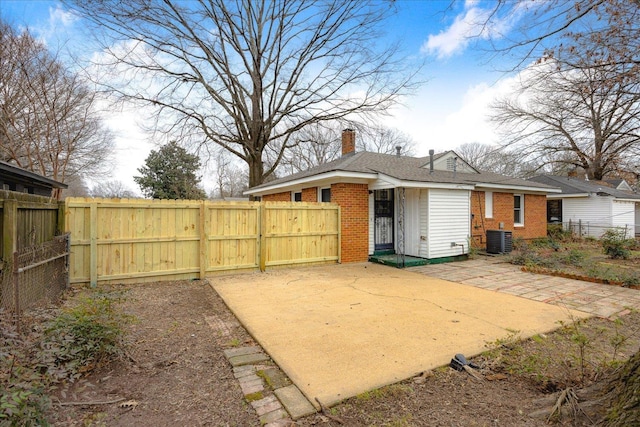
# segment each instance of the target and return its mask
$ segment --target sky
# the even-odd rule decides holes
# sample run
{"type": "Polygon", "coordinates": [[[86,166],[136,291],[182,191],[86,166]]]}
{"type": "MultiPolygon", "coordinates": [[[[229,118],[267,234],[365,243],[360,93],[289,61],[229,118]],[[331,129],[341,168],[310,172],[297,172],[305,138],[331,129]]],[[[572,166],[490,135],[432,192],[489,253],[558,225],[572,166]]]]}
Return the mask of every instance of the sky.
{"type": "MultiPolygon", "coordinates": [[[[478,31],[473,24],[481,20],[491,3],[474,0],[458,1],[451,5],[451,0],[396,0],[397,13],[386,28],[387,37],[400,40],[408,54],[417,56],[426,62],[419,78],[427,81],[414,95],[403,100],[403,106],[395,107],[382,122],[407,134],[415,141],[415,154],[426,155],[431,148],[438,152],[456,148],[465,143],[497,144],[500,138],[487,116],[489,104],[497,97],[507,93],[515,77],[498,70],[506,68],[501,64],[490,60],[468,37],[478,31]]],[[[62,46],[78,55],[87,58],[94,54],[85,41],[82,19],[70,13],[56,0],[0,0],[0,16],[18,28],[26,27],[49,46],[62,46]]],[[[111,180],[119,180],[136,193],[140,191],[132,179],[152,149],[157,149],[140,127],[140,115],[133,111],[115,111],[104,112],[105,123],[115,134],[115,161],[111,180]]],[[[213,188],[205,170],[203,183],[207,192],[213,188]]],[[[503,27],[485,30],[508,33],[509,25],[505,22],[503,27]]]]}

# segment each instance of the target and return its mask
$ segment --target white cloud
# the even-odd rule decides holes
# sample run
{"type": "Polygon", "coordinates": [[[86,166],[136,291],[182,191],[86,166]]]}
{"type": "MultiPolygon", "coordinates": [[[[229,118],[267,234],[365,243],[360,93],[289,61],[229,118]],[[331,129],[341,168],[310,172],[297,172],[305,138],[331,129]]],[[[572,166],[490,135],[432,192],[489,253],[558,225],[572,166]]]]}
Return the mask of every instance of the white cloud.
{"type": "Polygon", "coordinates": [[[462,144],[474,142],[493,145],[500,143],[500,136],[495,125],[490,120],[490,105],[495,99],[500,98],[512,92],[521,79],[521,74],[510,77],[504,78],[495,83],[481,82],[474,83],[459,93],[453,93],[449,90],[443,90],[434,82],[425,87],[416,97],[406,100],[406,107],[393,109],[391,118],[385,120],[385,124],[397,128],[410,135],[416,143],[416,154],[422,156],[427,155],[429,149],[434,149],[438,152],[454,149],[462,144]],[[447,99],[446,92],[452,93],[447,99]]]}
{"type": "Polygon", "coordinates": [[[480,9],[473,7],[466,11],[465,15],[458,15],[451,26],[435,35],[429,35],[428,39],[423,45],[421,49],[423,53],[435,54],[440,59],[452,56],[456,53],[463,51],[469,43],[472,37],[478,35],[478,26],[482,19],[486,19],[486,14],[480,9]]]}
{"type": "Polygon", "coordinates": [[[80,19],[77,15],[70,11],[62,9],[59,5],[54,8],[49,8],[49,27],[54,29],[61,27],[69,27],[73,25],[73,24],[80,19]]]}
{"type": "Polygon", "coordinates": [[[490,38],[501,38],[509,31],[513,24],[521,15],[522,7],[513,8],[517,13],[510,13],[503,17],[495,16],[491,8],[486,8],[477,7],[479,0],[466,0],[463,12],[457,15],[451,25],[437,34],[430,34],[421,47],[421,52],[437,56],[438,60],[450,57],[465,50],[471,41],[475,38],[486,40],[490,38]]]}

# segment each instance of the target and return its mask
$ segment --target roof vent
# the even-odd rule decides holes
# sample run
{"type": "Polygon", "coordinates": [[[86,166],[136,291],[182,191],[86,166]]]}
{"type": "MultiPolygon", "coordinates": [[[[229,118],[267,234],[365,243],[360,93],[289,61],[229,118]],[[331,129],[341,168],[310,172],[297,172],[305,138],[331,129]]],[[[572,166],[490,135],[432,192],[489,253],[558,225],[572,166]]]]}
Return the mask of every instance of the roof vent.
{"type": "Polygon", "coordinates": [[[401,155],[402,146],[399,145],[395,147],[396,149],[396,154],[399,158],[401,155]]]}

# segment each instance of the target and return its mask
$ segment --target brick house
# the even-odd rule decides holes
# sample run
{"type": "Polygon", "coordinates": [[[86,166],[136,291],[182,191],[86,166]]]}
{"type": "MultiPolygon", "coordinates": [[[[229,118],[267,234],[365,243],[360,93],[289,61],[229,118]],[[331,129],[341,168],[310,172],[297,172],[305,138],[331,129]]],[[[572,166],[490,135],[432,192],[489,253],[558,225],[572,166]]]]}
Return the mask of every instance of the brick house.
{"type": "Polygon", "coordinates": [[[476,170],[452,151],[420,158],[407,156],[355,151],[355,131],[347,129],[342,133],[342,157],[336,160],[250,189],[245,193],[260,197],[265,201],[333,202],[341,206],[341,262],[363,262],[376,253],[395,252],[427,260],[442,259],[468,254],[470,243],[480,247],[486,243],[486,230],[498,229],[512,231],[514,237],[528,239],[546,236],[546,195],[560,190],[542,184],[476,170]]]}

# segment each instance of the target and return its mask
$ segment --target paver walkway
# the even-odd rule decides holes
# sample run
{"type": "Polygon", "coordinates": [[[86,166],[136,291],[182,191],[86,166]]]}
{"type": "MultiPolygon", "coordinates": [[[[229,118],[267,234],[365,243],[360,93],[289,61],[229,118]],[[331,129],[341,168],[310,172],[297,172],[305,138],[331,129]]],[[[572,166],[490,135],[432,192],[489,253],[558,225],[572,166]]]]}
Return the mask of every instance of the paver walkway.
{"type": "Polygon", "coordinates": [[[621,287],[545,275],[523,272],[519,266],[506,263],[502,257],[496,257],[481,256],[477,259],[459,262],[412,267],[406,270],[459,283],[539,301],[585,312],[602,317],[614,317],[627,313],[629,309],[640,310],[640,291],[621,287]]]}

